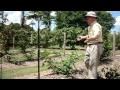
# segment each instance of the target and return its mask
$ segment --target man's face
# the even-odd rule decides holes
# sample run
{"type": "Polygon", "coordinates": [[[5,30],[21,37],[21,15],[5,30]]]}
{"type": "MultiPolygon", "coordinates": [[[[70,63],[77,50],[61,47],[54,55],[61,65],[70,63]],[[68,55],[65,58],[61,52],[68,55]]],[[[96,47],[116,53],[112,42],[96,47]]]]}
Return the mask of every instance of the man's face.
{"type": "Polygon", "coordinates": [[[94,17],[87,16],[86,19],[87,24],[89,25],[94,21],[94,17]]]}

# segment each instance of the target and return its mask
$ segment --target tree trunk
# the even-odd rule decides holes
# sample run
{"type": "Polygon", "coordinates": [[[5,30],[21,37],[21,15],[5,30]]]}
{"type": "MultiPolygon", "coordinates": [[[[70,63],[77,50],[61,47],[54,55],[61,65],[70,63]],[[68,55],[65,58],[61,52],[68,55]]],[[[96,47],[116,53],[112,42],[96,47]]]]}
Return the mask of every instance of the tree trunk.
{"type": "Polygon", "coordinates": [[[113,56],[115,56],[115,32],[114,30],[113,37],[113,56]]]}
{"type": "Polygon", "coordinates": [[[66,44],[66,33],[64,31],[64,38],[63,49],[63,50],[65,56],[65,52],[66,44]]]}
{"type": "Polygon", "coordinates": [[[40,30],[39,26],[40,20],[38,20],[38,79],[40,79],[40,30]]]}
{"type": "Polygon", "coordinates": [[[33,43],[33,35],[31,30],[31,46],[33,43]]]}
{"type": "Polygon", "coordinates": [[[25,23],[25,14],[24,16],[25,12],[23,10],[21,13],[21,26],[24,27],[25,23]]]}
{"type": "Polygon", "coordinates": [[[15,48],[15,37],[13,35],[13,51],[15,48]]]}

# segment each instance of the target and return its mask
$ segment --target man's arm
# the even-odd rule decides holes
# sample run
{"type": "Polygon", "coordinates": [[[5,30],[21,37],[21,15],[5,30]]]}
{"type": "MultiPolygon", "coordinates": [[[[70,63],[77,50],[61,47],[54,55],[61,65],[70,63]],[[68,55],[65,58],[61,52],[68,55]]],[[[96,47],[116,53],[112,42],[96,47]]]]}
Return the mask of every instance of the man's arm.
{"type": "Polygon", "coordinates": [[[101,27],[99,25],[95,25],[93,28],[94,34],[94,36],[88,37],[85,42],[93,41],[97,39],[99,36],[101,32],[101,27]]]}
{"type": "Polygon", "coordinates": [[[88,35],[84,36],[81,36],[81,39],[87,39],[88,37],[88,35]]]}
{"type": "Polygon", "coordinates": [[[88,35],[84,36],[79,36],[77,37],[77,41],[84,40],[82,39],[87,39],[88,37],[88,35]]]}
{"type": "Polygon", "coordinates": [[[84,41],[86,42],[93,41],[98,38],[99,34],[96,35],[91,37],[89,37],[84,41]]]}

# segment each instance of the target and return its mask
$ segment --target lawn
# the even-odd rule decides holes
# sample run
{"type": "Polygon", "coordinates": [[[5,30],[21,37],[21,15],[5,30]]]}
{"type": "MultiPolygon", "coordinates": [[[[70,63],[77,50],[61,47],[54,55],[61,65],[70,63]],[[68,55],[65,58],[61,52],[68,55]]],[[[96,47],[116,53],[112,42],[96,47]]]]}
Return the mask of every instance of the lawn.
{"type": "MultiPolygon", "coordinates": [[[[2,79],[12,79],[16,77],[27,75],[34,73],[37,73],[38,71],[38,66],[35,66],[31,67],[24,67],[20,68],[12,69],[3,70],[2,75],[2,79]]],[[[44,67],[40,67],[40,71],[48,70],[46,69],[49,67],[45,66],[42,66],[44,67]]]]}

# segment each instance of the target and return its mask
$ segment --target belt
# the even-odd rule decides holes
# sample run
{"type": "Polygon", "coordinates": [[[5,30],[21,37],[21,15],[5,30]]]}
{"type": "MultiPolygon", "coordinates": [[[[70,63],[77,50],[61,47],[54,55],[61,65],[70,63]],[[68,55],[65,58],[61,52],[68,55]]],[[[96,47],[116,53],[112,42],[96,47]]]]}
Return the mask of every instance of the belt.
{"type": "Polygon", "coordinates": [[[103,42],[95,42],[97,43],[86,44],[89,45],[94,45],[99,44],[103,44],[103,42]]]}

